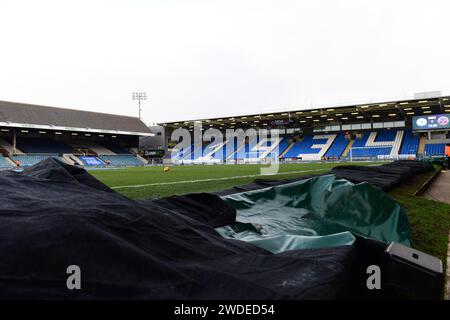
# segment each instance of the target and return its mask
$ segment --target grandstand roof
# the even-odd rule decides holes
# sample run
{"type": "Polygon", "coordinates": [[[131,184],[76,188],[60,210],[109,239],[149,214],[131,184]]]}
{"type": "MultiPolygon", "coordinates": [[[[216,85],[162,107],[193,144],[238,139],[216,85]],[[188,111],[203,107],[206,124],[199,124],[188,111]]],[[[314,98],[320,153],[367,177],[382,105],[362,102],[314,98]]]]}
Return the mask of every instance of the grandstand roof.
{"type": "Polygon", "coordinates": [[[200,121],[207,124],[211,127],[220,128],[233,128],[234,126],[245,127],[255,126],[259,127],[264,125],[270,127],[283,126],[287,127],[292,126],[308,127],[332,124],[346,124],[385,121],[396,121],[407,120],[414,116],[425,114],[450,113],[450,96],[401,100],[340,106],[332,106],[320,107],[279,112],[244,115],[215,118],[162,123],[161,125],[172,128],[191,126],[196,122],[200,121]]]}
{"type": "Polygon", "coordinates": [[[61,130],[92,132],[99,132],[117,134],[148,136],[153,135],[150,130],[139,118],[133,117],[93,112],[44,106],[3,101],[0,101],[0,126],[46,129],[61,130]]]}

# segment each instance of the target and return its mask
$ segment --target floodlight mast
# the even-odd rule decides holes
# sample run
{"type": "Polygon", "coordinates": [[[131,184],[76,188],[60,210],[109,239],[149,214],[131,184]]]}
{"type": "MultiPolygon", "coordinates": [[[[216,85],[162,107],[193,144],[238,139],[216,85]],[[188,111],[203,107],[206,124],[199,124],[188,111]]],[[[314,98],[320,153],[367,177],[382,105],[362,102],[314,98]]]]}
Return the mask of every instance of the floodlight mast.
{"type": "Polygon", "coordinates": [[[141,105],[141,100],[143,101],[147,99],[146,93],[144,92],[133,92],[132,95],[132,99],[134,100],[138,100],[139,115],[139,119],[141,119],[141,110],[142,112],[141,105]]]}

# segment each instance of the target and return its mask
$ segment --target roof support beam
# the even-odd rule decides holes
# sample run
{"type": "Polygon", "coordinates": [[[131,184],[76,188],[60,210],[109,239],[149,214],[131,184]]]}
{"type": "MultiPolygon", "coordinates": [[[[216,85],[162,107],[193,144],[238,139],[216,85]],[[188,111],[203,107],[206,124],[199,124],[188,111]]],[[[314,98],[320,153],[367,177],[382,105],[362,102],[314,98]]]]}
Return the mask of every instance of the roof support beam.
{"type": "Polygon", "coordinates": [[[407,120],[407,116],[403,109],[401,108],[399,104],[396,104],[395,106],[399,111],[402,115],[404,120],[406,121],[407,120]]]}

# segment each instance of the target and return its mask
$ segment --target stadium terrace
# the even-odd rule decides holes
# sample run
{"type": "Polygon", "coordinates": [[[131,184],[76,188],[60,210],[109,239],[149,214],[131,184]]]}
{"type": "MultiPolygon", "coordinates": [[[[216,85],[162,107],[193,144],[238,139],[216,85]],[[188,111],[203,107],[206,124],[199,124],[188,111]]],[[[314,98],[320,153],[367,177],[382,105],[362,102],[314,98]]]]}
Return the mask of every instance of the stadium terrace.
{"type": "MultiPolygon", "coordinates": [[[[415,99],[392,101],[346,106],[317,108],[304,110],[294,110],[276,113],[267,113],[162,123],[165,139],[164,143],[172,162],[185,164],[196,163],[263,163],[276,158],[282,161],[350,160],[411,159],[443,156],[445,144],[449,142],[450,97],[432,93],[416,94],[415,99]],[[202,139],[201,143],[192,142],[203,132],[208,132],[208,129],[216,129],[223,133],[224,139],[202,139]],[[242,129],[248,132],[259,132],[259,134],[249,133],[242,139],[227,136],[224,132],[242,129]],[[186,129],[190,134],[191,141],[187,142],[179,135],[177,129],[186,129]],[[260,131],[266,131],[266,137],[261,138],[260,131]]],[[[150,143],[145,146],[151,149],[162,146],[159,140],[158,145],[150,143]]]]}

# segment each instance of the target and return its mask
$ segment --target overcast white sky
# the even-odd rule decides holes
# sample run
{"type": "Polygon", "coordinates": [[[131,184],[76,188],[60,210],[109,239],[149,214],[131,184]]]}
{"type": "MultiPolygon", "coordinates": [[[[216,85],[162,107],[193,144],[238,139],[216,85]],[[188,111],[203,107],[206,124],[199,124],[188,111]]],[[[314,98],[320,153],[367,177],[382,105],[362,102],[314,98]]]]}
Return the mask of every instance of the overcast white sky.
{"type": "Polygon", "coordinates": [[[6,100],[137,116],[137,104],[131,100],[131,93],[136,90],[146,91],[150,99],[144,103],[143,119],[148,123],[244,114],[275,110],[300,109],[316,106],[409,97],[415,92],[435,90],[450,94],[450,23],[448,19],[450,0],[369,0],[309,0],[205,0],[49,1],[0,0],[0,100],[6,100]]]}

